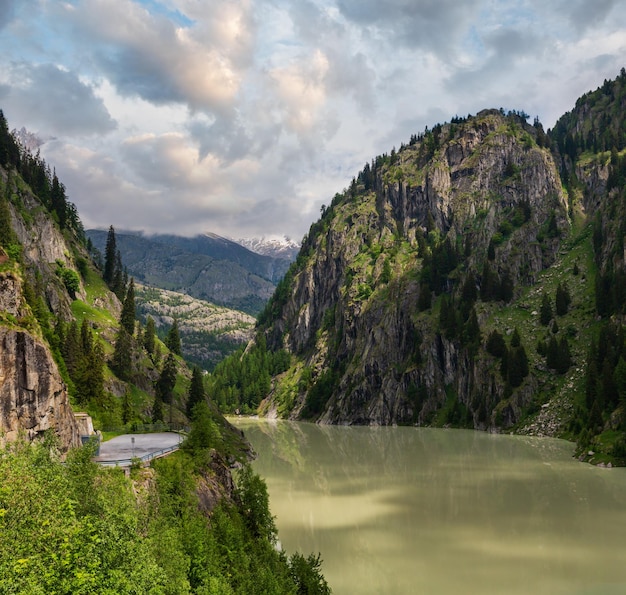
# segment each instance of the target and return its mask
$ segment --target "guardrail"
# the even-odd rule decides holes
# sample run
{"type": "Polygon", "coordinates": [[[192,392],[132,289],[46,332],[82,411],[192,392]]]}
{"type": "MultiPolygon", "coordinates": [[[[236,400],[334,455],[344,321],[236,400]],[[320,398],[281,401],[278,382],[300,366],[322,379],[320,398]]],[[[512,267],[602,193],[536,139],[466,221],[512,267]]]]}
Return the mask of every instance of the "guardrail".
{"type": "Polygon", "coordinates": [[[129,467],[137,460],[143,463],[148,462],[174,452],[180,448],[180,443],[172,446],[155,451],[139,457],[112,460],[108,461],[96,461],[100,466],[115,467],[129,467]]]}

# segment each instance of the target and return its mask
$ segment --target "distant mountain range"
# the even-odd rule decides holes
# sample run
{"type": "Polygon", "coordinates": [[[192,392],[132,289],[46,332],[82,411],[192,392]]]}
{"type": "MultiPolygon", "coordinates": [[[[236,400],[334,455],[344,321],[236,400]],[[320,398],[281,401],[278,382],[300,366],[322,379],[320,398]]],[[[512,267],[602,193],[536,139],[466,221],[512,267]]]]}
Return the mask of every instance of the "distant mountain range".
{"type": "Polygon", "coordinates": [[[282,239],[250,238],[245,238],[234,240],[239,244],[253,252],[263,255],[281,259],[285,259],[291,262],[295,260],[300,249],[300,243],[295,242],[287,237],[282,239]]]}
{"type": "MultiPolygon", "coordinates": [[[[144,284],[184,293],[197,298],[255,315],[259,312],[272,294],[277,283],[284,275],[290,264],[291,260],[256,253],[232,240],[210,233],[189,237],[163,234],[148,236],[138,232],[116,231],[116,244],[128,273],[144,284]]],[[[97,249],[103,253],[106,246],[107,230],[87,230],[87,235],[97,249]]]]}

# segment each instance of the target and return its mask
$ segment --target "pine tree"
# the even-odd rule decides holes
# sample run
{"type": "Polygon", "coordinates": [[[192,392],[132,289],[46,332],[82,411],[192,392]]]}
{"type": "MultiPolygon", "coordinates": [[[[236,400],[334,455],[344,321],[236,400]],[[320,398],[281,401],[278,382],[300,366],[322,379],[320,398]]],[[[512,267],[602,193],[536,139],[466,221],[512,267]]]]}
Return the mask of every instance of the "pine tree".
{"type": "Polygon", "coordinates": [[[503,336],[497,330],[493,330],[489,335],[487,340],[486,347],[487,352],[496,357],[502,357],[506,349],[506,345],[503,336]]]}
{"type": "Polygon", "coordinates": [[[165,361],[160,375],[156,383],[155,390],[158,397],[164,403],[172,403],[173,399],[173,392],[176,382],[176,375],[177,371],[175,358],[170,352],[165,361]]]}
{"type": "Polygon", "coordinates": [[[136,311],[135,304],[134,279],[131,278],[123,304],[120,319],[120,325],[126,330],[128,334],[134,336],[135,326],[136,311]]]}
{"type": "Polygon", "coordinates": [[[546,358],[546,364],[548,368],[556,370],[559,364],[559,347],[557,339],[552,335],[548,344],[546,358]]]}
{"type": "Polygon", "coordinates": [[[568,287],[566,283],[564,284],[559,283],[556,290],[555,304],[555,308],[557,315],[561,316],[565,315],[568,311],[571,300],[568,287]]]}
{"type": "MultiPolygon", "coordinates": [[[[16,238],[11,223],[11,216],[8,202],[4,197],[0,196],[0,245],[6,248],[15,242],[16,238]]],[[[10,180],[6,182],[9,184],[10,180]]]]}
{"type": "Polygon", "coordinates": [[[148,354],[153,355],[155,348],[155,339],[156,329],[154,320],[150,315],[147,318],[145,330],[143,338],[143,344],[148,354]]]}
{"type": "Polygon", "coordinates": [[[120,327],[117,336],[111,363],[111,367],[120,380],[129,380],[132,372],[132,338],[124,327],[120,327]]]}
{"type": "Polygon", "coordinates": [[[77,323],[75,320],[65,329],[64,336],[64,340],[61,344],[61,352],[64,359],[67,370],[71,378],[74,378],[83,355],[81,342],[77,323]]]}
{"type": "Polygon", "coordinates": [[[163,404],[161,400],[158,395],[155,398],[153,403],[152,418],[153,423],[162,422],[164,421],[163,408],[163,404]]]}
{"type": "Polygon", "coordinates": [[[549,297],[546,293],[543,293],[542,298],[542,302],[540,310],[540,321],[542,325],[547,326],[552,318],[552,309],[549,297]]]}
{"type": "Polygon", "coordinates": [[[59,225],[63,230],[66,226],[67,218],[67,202],[65,194],[65,188],[63,184],[59,182],[59,181],[55,171],[53,174],[50,198],[52,211],[57,215],[59,225]]]}
{"type": "Polygon", "coordinates": [[[176,355],[181,355],[181,342],[178,327],[178,323],[177,318],[174,318],[172,326],[170,329],[166,338],[166,345],[170,351],[176,355]]]}
{"type": "Polygon", "coordinates": [[[116,265],[117,251],[115,233],[113,226],[111,225],[108,232],[105,250],[105,259],[103,277],[106,282],[111,288],[113,284],[116,265]]]}
{"type": "Polygon", "coordinates": [[[191,418],[194,410],[194,407],[205,399],[205,393],[202,372],[197,366],[193,368],[191,381],[188,394],[187,405],[187,416],[191,418]]]}

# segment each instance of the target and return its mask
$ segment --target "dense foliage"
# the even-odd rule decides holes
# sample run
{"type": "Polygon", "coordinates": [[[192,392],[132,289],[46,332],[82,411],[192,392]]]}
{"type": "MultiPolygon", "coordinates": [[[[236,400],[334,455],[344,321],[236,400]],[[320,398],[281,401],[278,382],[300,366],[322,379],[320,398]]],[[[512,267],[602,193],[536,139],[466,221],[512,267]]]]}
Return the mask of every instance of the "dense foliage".
{"type": "Polygon", "coordinates": [[[272,351],[268,349],[264,335],[258,335],[254,344],[244,351],[240,350],[227,358],[217,366],[208,380],[207,387],[208,393],[221,410],[227,412],[233,412],[250,413],[255,411],[264,397],[269,393],[271,385],[271,378],[287,370],[291,360],[289,354],[284,350],[272,351]]]}
{"type": "MultiPolygon", "coordinates": [[[[201,510],[196,492],[197,481],[211,477],[207,440],[219,440],[219,431],[207,431],[196,427],[192,434],[196,439],[182,453],[156,462],[152,470],[135,470],[130,480],[121,471],[102,469],[90,460],[92,452],[89,446],[71,452],[65,465],[58,460],[51,440],[31,445],[19,440],[0,452],[0,594],[42,595],[51,593],[74,595],[95,593],[117,595],[127,594],[180,595],[187,593],[210,594],[326,594],[331,592],[320,572],[319,556],[295,554],[290,558],[275,549],[276,531],[269,509],[265,483],[246,466],[241,470],[233,498],[226,497],[210,512],[201,510]]],[[[198,424],[212,423],[209,417],[198,414],[198,424]]]]}

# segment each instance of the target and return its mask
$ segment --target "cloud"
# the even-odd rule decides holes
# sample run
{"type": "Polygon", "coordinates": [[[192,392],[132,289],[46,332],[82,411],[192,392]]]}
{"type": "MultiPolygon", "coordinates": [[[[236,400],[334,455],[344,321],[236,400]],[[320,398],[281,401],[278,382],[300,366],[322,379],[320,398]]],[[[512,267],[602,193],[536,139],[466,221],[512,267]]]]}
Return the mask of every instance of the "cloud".
{"type": "Polygon", "coordinates": [[[13,19],[17,2],[17,0],[2,0],[0,3],[0,31],[13,19]]]}
{"type": "Polygon", "coordinates": [[[41,147],[45,158],[57,170],[87,226],[108,226],[188,233],[211,230],[233,236],[266,235],[301,237],[319,214],[319,207],[348,185],[364,163],[400,144],[427,126],[488,107],[523,109],[549,126],[585,92],[618,75],[626,54],[626,13],[618,0],[521,0],[297,0],[65,0],[0,0],[0,104],[13,128],[26,127],[49,140],[41,147]]]}
{"type": "Polygon", "coordinates": [[[461,2],[454,0],[422,0],[418,2],[411,0],[390,0],[386,2],[380,2],[376,0],[338,0],[337,6],[346,19],[364,27],[378,39],[383,38],[388,46],[402,45],[449,57],[455,48],[455,42],[467,29],[468,21],[476,15],[482,3],[480,0],[468,0],[461,2]]]}
{"type": "Polygon", "coordinates": [[[69,72],[50,64],[35,65],[24,63],[10,65],[7,79],[0,89],[0,99],[11,119],[18,121],[23,119],[28,120],[30,126],[35,128],[44,135],[85,135],[104,134],[114,129],[116,124],[109,114],[101,99],[95,95],[93,86],[82,82],[75,73],[69,72]]]}
{"type": "Polygon", "coordinates": [[[218,2],[192,14],[205,18],[200,24],[183,27],[160,14],[153,14],[143,6],[129,0],[86,0],[78,5],[63,5],[63,17],[71,26],[71,32],[84,46],[88,46],[93,63],[116,87],[120,94],[139,97],[158,104],[177,102],[188,105],[192,110],[223,111],[230,108],[240,87],[242,76],[240,69],[250,63],[253,28],[250,19],[245,16],[245,3],[218,2]]]}
{"type": "Polygon", "coordinates": [[[617,0],[595,0],[592,3],[587,0],[567,0],[560,3],[561,14],[572,24],[577,31],[584,32],[591,28],[601,25],[607,18],[614,8],[619,7],[623,10],[623,4],[617,0]]]}

